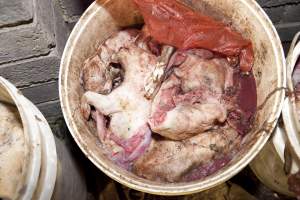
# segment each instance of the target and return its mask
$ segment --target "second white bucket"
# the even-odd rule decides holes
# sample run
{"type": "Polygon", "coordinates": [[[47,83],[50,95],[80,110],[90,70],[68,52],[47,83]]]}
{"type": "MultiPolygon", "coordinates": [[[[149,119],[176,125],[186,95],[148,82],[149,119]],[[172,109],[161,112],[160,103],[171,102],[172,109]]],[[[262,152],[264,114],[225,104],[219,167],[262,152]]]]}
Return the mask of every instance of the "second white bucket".
{"type": "Polygon", "coordinates": [[[8,162],[6,165],[1,166],[0,173],[11,172],[7,167],[17,168],[21,166],[21,173],[7,175],[3,180],[0,180],[0,195],[0,199],[11,200],[18,199],[23,200],[27,200],[31,199],[36,200],[53,200],[70,199],[79,200],[86,199],[87,195],[85,178],[75,162],[74,157],[63,142],[56,140],[46,120],[40,111],[26,98],[22,94],[13,84],[1,77],[0,78],[0,101],[3,112],[9,112],[2,115],[9,117],[1,120],[12,120],[15,124],[9,127],[1,126],[5,133],[0,133],[0,163],[8,162]],[[19,157],[12,159],[8,157],[10,155],[19,155],[19,157]],[[13,151],[16,154],[8,154],[13,151]]]}

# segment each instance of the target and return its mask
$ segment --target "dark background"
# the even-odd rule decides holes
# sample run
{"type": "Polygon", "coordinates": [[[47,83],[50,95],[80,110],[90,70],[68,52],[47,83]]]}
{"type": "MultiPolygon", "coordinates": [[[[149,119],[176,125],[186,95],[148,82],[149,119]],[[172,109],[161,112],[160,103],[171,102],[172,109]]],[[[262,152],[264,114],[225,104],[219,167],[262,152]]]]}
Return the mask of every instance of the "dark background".
{"type": "MultiPolygon", "coordinates": [[[[90,0],[0,0],[0,75],[14,83],[31,101],[35,103],[47,118],[57,138],[64,141],[73,154],[84,171],[86,176],[89,193],[89,199],[98,199],[98,195],[110,180],[97,169],[86,159],[73,141],[68,132],[63,119],[59,103],[58,90],[57,84],[60,59],[65,43],[72,28],[84,11],[92,1],[90,0]]],[[[275,25],[281,38],[283,46],[286,52],[295,33],[300,30],[300,0],[258,0],[258,2],[264,9],[275,25]]],[[[284,197],[280,197],[259,183],[248,167],[245,170],[231,180],[231,182],[237,183],[258,199],[284,199],[284,197]]],[[[116,191],[122,193],[124,188],[117,184],[116,191]]],[[[141,194],[137,193],[133,193],[133,199],[139,199],[141,194]]],[[[147,195],[143,198],[150,199],[155,197],[147,195]]],[[[167,199],[157,197],[155,199],[167,199]]],[[[119,198],[124,199],[126,195],[119,198]]]]}

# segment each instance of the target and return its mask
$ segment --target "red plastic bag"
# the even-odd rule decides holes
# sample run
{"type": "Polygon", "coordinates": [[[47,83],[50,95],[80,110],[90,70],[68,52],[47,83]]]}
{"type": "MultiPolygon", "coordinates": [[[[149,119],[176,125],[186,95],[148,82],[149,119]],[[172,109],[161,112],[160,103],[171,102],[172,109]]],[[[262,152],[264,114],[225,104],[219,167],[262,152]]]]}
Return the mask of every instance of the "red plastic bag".
{"type": "Polygon", "coordinates": [[[246,72],[252,69],[254,57],[252,45],[251,41],[243,38],[241,34],[235,32],[223,23],[217,21],[212,18],[193,11],[193,10],[175,0],[134,0],[142,14],[146,25],[152,37],[156,40],[162,43],[174,46],[180,49],[201,48],[210,50],[228,57],[239,57],[240,61],[240,67],[242,71],[246,72]]]}

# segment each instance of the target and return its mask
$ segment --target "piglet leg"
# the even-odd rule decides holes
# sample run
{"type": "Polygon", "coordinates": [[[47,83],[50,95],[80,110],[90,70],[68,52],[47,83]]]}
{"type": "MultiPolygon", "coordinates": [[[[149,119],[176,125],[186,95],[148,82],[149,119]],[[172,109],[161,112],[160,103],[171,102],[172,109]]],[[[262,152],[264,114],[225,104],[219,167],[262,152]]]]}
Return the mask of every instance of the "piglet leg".
{"type": "Polygon", "coordinates": [[[100,112],[104,115],[108,115],[121,111],[121,109],[120,104],[116,100],[112,92],[110,95],[104,95],[89,91],[83,95],[83,96],[81,104],[81,107],[85,116],[87,116],[88,105],[89,106],[93,106],[100,112]]]}
{"type": "Polygon", "coordinates": [[[96,123],[97,129],[98,138],[99,138],[102,143],[104,143],[106,139],[107,135],[106,121],[104,117],[98,110],[92,112],[92,117],[96,123]]]}
{"type": "Polygon", "coordinates": [[[115,160],[116,160],[123,163],[127,162],[131,162],[138,158],[143,154],[150,144],[151,140],[151,135],[152,133],[148,125],[144,125],[146,126],[141,127],[137,133],[127,140],[119,138],[118,136],[113,133],[109,136],[112,141],[113,141],[124,149],[124,150],[125,151],[115,155],[115,160]]]}

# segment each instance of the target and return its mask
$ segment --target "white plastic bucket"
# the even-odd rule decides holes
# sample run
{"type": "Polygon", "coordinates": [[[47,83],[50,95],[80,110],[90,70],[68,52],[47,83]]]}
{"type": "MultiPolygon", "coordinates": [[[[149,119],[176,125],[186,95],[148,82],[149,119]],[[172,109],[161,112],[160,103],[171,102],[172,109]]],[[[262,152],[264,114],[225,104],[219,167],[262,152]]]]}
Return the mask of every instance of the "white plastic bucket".
{"type": "Polygon", "coordinates": [[[56,149],[53,135],[45,119],[35,106],[18,91],[13,85],[0,76],[0,85],[1,95],[0,99],[3,101],[8,102],[16,106],[19,112],[24,133],[27,139],[26,144],[29,148],[27,168],[23,169],[26,171],[24,179],[25,181],[20,183],[22,189],[12,197],[4,197],[8,199],[20,199],[24,200],[33,199],[49,199],[51,198],[55,183],[57,166],[57,162],[56,149]],[[42,186],[46,184],[46,187],[42,186]]]}
{"type": "Polygon", "coordinates": [[[297,61],[300,55],[300,40],[299,42],[300,31],[295,37],[291,45],[289,53],[287,57],[287,85],[288,93],[285,99],[282,111],[283,125],[279,124],[274,132],[272,137],[264,148],[252,162],[250,166],[253,171],[260,180],[267,186],[277,192],[290,196],[295,196],[288,188],[288,176],[298,172],[300,168],[300,123],[297,114],[295,102],[294,87],[292,79],[292,74],[297,61]],[[286,162],[285,150],[291,157],[291,166],[289,172],[284,169],[286,162]]]}
{"type": "Polygon", "coordinates": [[[95,128],[86,122],[81,115],[79,107],[81,98],[83,91],[79,80],[80,74],[80,70],[85,60],[95,52],[97,44],[102,42],[115,32],[127,26],[131,26],[141,22],[141,15],[135,8],[131,0],[100,0],[94,2],[85,12],[76,25],[69,38],[63,54],[60,68],[59,87],[61,105],[65,120],[74,139],[85,155],[102,171],[113,179],[131,188],[149,193],[164,195],[178,195],[189,194],[202,191],[213,187],[226,181],[235,175],[245,167],[259,152],[267,142],[275,126],[281,112],[285,92],[283,88],[286,86],[286,70],[283,51],[281,43],[277,33],[269,18],[254,0],[191,0],[179,0],[199,11],[203,11],[205,15],[209,12],[220,19],[231,22],[232,26],[243,33],[247,38],[251,39],[254,47],[255,57],[255,63],[253,69],[257,84],[258,101],[259,109],[257,113],[253,130],[243,140],[243,148],[230,163],[216,173],[209,176],[201,180],[185,183],[160,183],[144,179],[119,167],[112,162],[104,155],[97,138],[94,133],[96,132],[95,128]]]}
{"type": "Polygon", "coordinates": [[[66,147],[66,144],[55,139],[50,127],[41,112],[8,81],[1,77],[0,78],[0,101],[16,106],[18,112],[22,123],[25,142],[24,149],[26,158],[21,161],[22,169],[24,171],[23,176],[18,184],[16,191],[9,196],[2,196],[0,189],[0,198],[9,200],[13,199],[28,200],[32,199],[35,200],[55,200],[68,199],[68,197],[73,197],[70,199],[79,200],[86,199],[87,193],[85,180],[81,173],[80,169],[76,165],[72,156],[66,147]]]}

